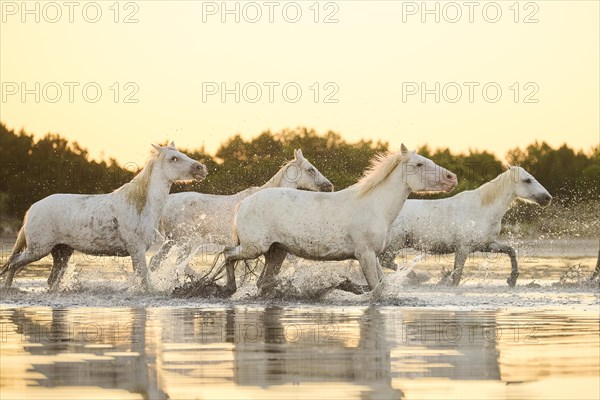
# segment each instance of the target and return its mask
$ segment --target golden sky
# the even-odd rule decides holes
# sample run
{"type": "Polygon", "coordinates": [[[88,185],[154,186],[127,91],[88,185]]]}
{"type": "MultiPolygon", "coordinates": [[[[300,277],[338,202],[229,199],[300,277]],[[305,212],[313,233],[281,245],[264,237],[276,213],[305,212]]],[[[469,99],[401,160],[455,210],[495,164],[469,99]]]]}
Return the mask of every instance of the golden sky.
{"type": "Polygon", "coordinates": [[[222,2],[180,1],[140,1],[119,3],[118,14],[113,1],[77,2],[73,9],[60,3],[28,2],[28,15],[21,2],[2,1],[0,76],[2,84],[1,120],[11,128],[24,128],[39,135],[52,131],[78,141],[95,155],[115,156],[121,162],[145,160],[151,143],[174,139],[179,147],[205,147],[213,153],[221,142],[237,132],[249,138],[267,129],[306,126],[321,132],[331,129],[340,132],[347,140],[383,139],[396,148],[403,142],[412,148],[422,144],[462,151],[472,148],[487,149],[502,157],[508,149],[538,140],[587,149],[599,143],[600,37],[598,1],[551,1],[519,2],[516,8],[513,1],[479,2],[471,9],[462,2],[428,2],[428,10],[438,9],[438,15],[424,13],[422,2],[378,1],[299,2],[227,2],[231,14],[224,13],[222,2]],[[221,83],[234,92],[221,99],[221,83]],[[422,83],[431,93],[421,98],[422,83]],[[125,103],[125,97],[137,90],[130,98],[138,103],[125,103]],[[440,100],[435,101],[437,81],[440,100]],[[99,87],[103,93],[97,98],[95,90],[99,87]]]}

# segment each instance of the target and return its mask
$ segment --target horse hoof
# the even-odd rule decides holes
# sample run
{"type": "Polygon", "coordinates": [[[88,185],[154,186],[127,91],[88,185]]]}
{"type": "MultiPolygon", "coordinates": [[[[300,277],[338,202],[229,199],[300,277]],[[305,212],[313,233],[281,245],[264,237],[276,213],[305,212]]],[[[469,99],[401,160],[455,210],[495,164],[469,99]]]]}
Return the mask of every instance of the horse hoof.
{"type": "Polygon", "coordinates": [[[280,291],[277,290],[277,284],[278,284],[277,280],[271,279],[273,280],[265,281],[261,284],[263,285],[257,285],[258,287],[258,293],[259,297],[266,297],[271,298],[276,297],[281,295],[280,291]]]}
{"type": "Polygon", "coordinates": [[[384,288],[385,290],[385,285],[383,281],[380,281],[372,291],[371,301],[375,302],[381,300],[383,296],[384,288]]]}
{"type": "Polygon", "coordinates": [[[507,282],[510,288],[511,287],[515,287],[517,280],[517,276],[511,276],[507,278],[507,282]]]}

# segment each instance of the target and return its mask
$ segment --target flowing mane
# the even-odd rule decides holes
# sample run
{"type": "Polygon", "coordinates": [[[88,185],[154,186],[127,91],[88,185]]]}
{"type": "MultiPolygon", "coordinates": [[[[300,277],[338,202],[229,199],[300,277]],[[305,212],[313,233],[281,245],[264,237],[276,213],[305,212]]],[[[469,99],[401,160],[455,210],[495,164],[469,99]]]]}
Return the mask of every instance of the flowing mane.
{"type": "Polygon", "coordinates": [[[275,175],[272,176],[268,181],[263,184],[260,188],[274,187],[279,186],[282,180],[287,166],[288,166],[295,162],[297,160],[291,160],[283,163],[280,168],[275,175]]]}
{"type": "Polygon", "coordinates": [[[400,151],[396,153],[381,153],[372,158],[370,165],[356,185],[358,189],[359,196],[364,196],[372,191],[387,178],[404,159],[403,155],[400,151]]]}
{"type": "Polygon", "coordinates": [[[129,182],[120,187],[117,191],[122,191],[128,202],[134,206],[140,215],[147,202],[150,182],[154,165],[161,153],[157,151],[152,151],[150,158],[142,170],[129,182]]]}
{"type": "Polygon", "coordinates": [[[481,204],[485,206],[493,203],[498,196],[506,190],[508,186],[512,184],[511,175],[512,168],[509,168],[494,179],[484,184],[477,189],[480,193],[481,204]]]}

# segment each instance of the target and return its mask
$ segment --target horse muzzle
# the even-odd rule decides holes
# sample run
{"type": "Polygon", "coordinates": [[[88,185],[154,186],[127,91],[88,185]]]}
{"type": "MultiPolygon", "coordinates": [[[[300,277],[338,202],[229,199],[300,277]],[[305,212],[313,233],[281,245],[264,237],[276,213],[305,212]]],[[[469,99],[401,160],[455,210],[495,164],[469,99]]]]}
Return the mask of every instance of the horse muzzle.
{"type": "Polygon", "coordinates": [[[207,171],[206,166],[200,163],[197,163],[192,166],[191,173],[192,177],[198,181],[203,180],[207,175],[207,171]]]}
{"type": "Polygon", "coordinates": [[[333,192],[334,190],[334,185],[330,182],[323,182],[319,187],[319,188],[321,192],[333,192]]]}
{"type": "Polygon", "coordinates": [[[552,198],[552,196],[548,194],[544,195],[543,195],[538,198],[537,197],[537,202],[541,207],[545,207],[551,204],[552,198]]]}
{"type": "Polygon", "coordinates": [[[443,178],[445,178],[442,184],[443,188],[442,190],[446,192],[450,192],[454,190],[458,184],[458,180],[456,175],[455,174],[448,171],[445,171],[446,176],[443,178]]]}
{"type": "Polygon", "coordinates": [[[453,179],[455,180],[452,180],[445,182],[442,184],[443,188],[442,190],[445,192],[451,192],[455,189],[458,184],[458,183],[457,179],[453,179]]]}

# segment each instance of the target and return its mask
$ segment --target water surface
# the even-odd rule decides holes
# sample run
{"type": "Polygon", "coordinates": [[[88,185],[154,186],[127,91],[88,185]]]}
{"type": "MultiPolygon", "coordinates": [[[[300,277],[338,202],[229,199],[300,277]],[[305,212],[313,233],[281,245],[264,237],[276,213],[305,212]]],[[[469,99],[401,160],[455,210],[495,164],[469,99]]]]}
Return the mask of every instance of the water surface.
{"type": "Polygon", "coordinates": [[[599,318],[596,312],[543,309],[534,310],[512,309],[480,312],[373,306],[318,306],[304,305],[270,306],[216,305],[204,304],[200,307],[88,308],[14,307],[6,305],[1,308],[0,386],[3,399],[44,398],[281,398],[475,398],[599,398],[600,366],[599,318]]]}

